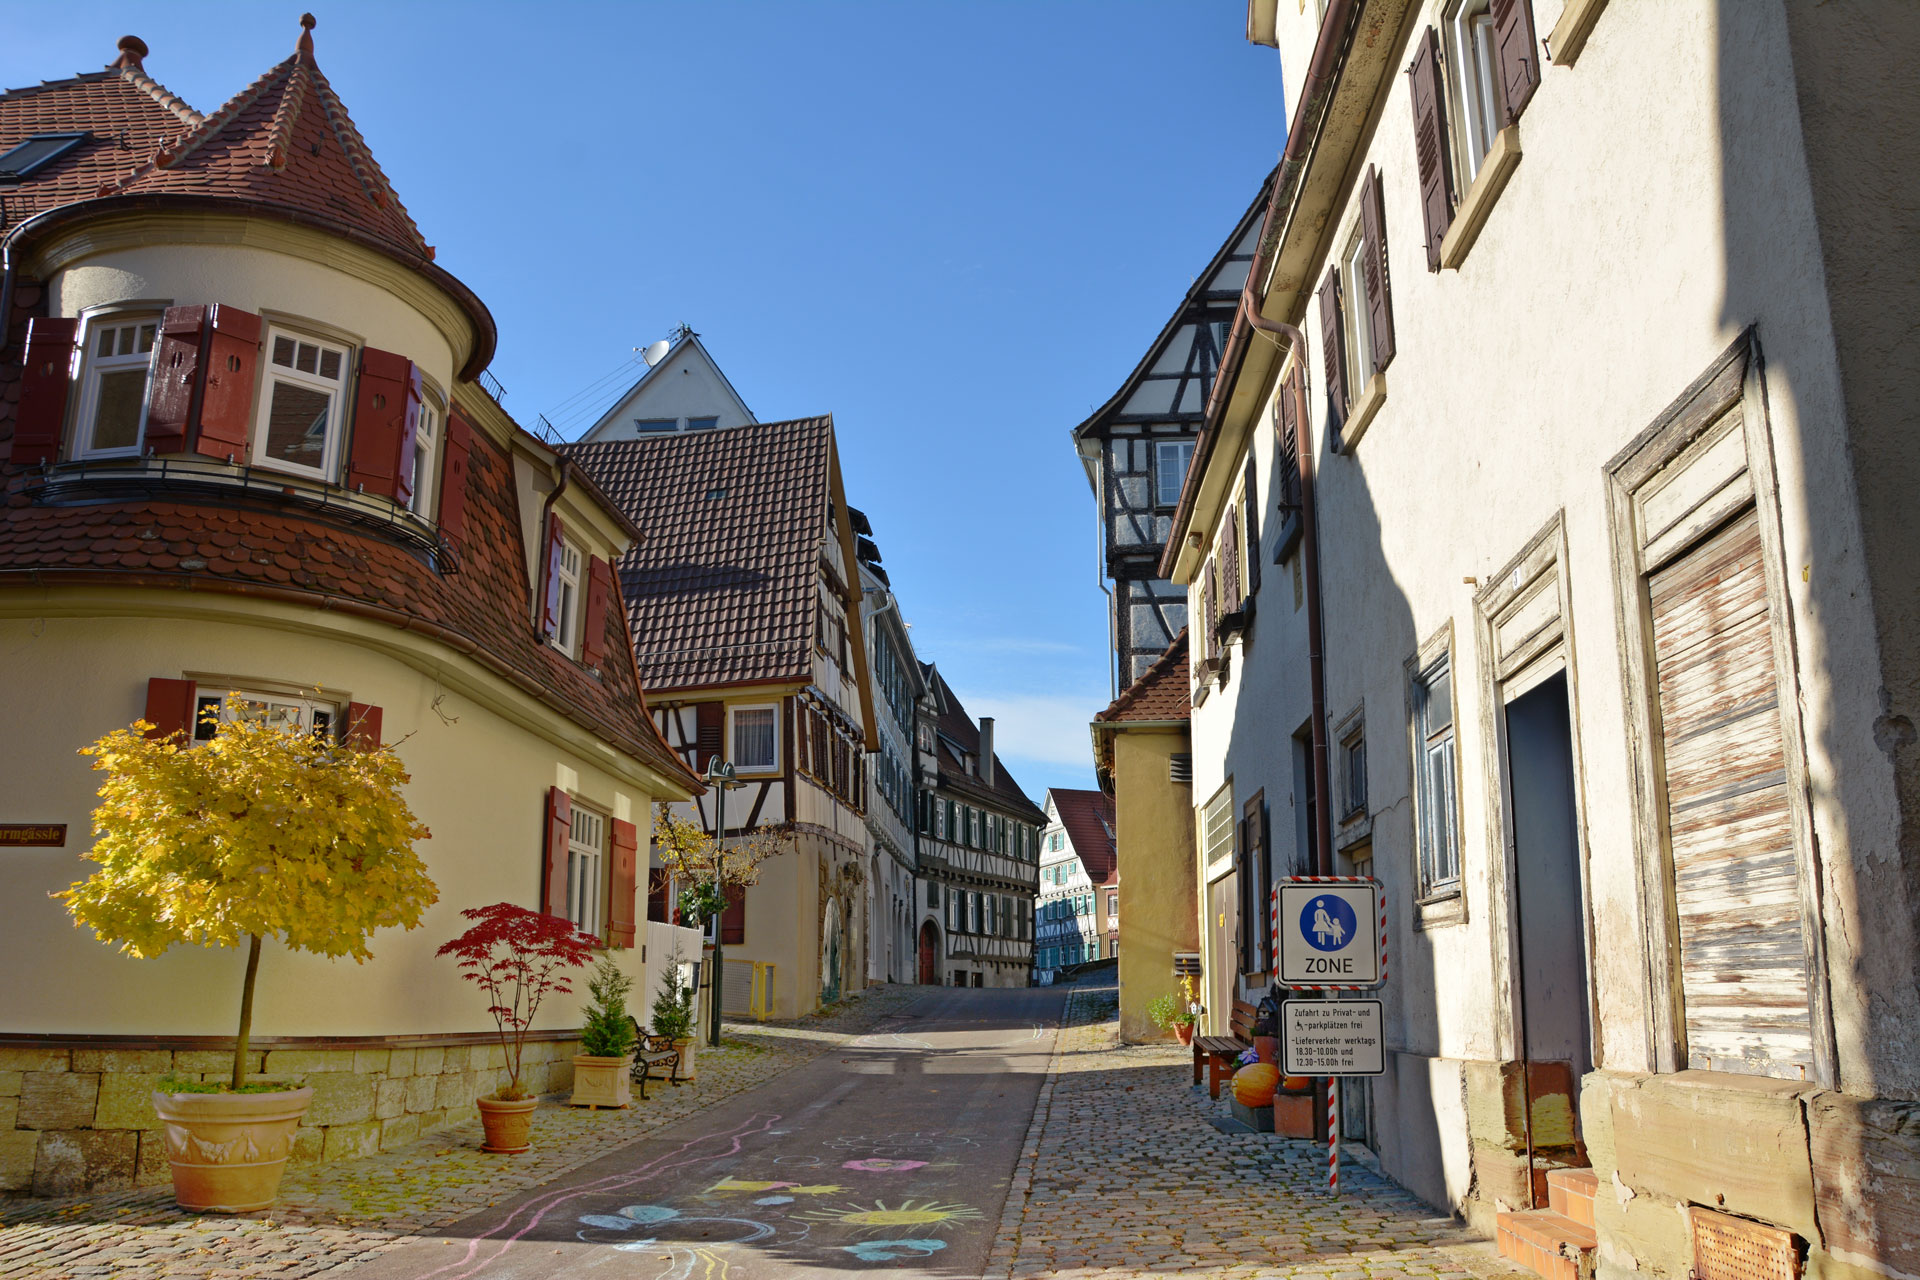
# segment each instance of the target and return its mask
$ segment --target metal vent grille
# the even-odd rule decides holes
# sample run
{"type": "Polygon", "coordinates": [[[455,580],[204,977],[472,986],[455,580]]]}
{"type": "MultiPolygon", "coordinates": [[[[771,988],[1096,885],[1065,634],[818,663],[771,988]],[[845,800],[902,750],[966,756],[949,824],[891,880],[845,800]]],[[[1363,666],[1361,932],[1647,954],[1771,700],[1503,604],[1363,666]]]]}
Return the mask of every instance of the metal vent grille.
{"type": "Polygon", "coordinates": [[[1787,1230],[1692,1205],[1688,1211],[1692,1230],[1695,1280],[1799,1280],[1801,1274],[1800,1255],[1795,1235],[1787,1230]]]}
{"type": "Polygon", "coordinates": [[[1174,753],[1169,756],[1169,781],[1176,783],[1192,783],[1192,753],[1174,753]]]}

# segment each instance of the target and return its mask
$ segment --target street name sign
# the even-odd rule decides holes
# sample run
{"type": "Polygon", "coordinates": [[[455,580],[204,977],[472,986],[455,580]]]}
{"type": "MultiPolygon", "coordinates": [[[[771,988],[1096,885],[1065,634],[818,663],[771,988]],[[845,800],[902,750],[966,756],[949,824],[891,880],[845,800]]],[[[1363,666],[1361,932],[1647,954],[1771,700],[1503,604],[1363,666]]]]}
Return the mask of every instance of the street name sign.
{"type": "Polygon", "coordinates": [[[1282,1072],[1291,1076],[1368,1076],[1384,1074],[1384,1055],[1381,1000],[1324,1001],[1294,1000],[1282,1004],[1282,1072]]]}
{"type": "Polygon", "coordinates": [[[1377,986],[1385,981],[1385,942],[1378,881],[1357,877],[1297,877],[1275,884],[1274,924],[1279,940],[1279,981],[1283,986],[1312,989],[1356,989],[1377,986]]]}

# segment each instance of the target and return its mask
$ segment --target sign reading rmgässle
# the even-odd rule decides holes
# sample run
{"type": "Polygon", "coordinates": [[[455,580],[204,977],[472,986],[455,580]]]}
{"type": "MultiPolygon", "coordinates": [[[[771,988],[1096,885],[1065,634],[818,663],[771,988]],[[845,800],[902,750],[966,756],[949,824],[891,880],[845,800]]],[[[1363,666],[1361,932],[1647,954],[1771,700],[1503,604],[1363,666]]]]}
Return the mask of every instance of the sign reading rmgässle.
{"type": "Polygon", "coordinates": [[[1282,1003],[1281,1029],[1283,1074],[1297,1076],[1367,1076],[1384,1074],[1384,1050],[1382,1032],[1382,1001],[1376,1000],[1328,1001],[1296,1000],[1282,1003]]]}
{"type": "Polygon", "coordinates": [[[58,848],[66,845],[67,824],[0,824],[0,847],[47,847],[58,848]]]}

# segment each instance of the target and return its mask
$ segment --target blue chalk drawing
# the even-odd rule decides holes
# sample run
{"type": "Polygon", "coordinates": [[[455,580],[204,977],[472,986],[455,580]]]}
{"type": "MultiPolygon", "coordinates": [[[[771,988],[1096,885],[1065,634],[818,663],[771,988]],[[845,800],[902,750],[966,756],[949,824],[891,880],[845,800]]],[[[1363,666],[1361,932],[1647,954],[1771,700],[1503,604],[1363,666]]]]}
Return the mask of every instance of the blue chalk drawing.
{"type": "Polygon", "coordinates": [[[753,1203],[762,1206],[772,1206],[793,1203],[795,1198],[791,1196],[776,1195],[756,1199],[753,1203]]]}
{"type": "Polygon", "coordinates": [[[845,1251],[866,1262],[890,1262],[903,1259],[928,1257],[948,1246],[944,1240],[928,1238],[924,1239],[901,1239],[865,1241],[854,1245],[840,1247],[845,1251]]]}

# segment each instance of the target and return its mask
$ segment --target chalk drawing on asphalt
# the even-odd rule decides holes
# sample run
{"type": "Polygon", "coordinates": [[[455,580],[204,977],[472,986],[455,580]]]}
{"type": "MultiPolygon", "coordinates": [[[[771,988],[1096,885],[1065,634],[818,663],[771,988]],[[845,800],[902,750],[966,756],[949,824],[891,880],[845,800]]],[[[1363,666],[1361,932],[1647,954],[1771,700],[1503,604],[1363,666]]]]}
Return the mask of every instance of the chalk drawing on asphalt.
{"type": "Polygon", "coordinates": [[[878,1158],[849,1160],[843,1163],[842,1168],[863,1172],[904,1172],[926,1167],[927,1161],[878,1158]]]}
{"type": "Polygon", "coordinates": [[[840,1248],[863,1261],[883,1263],[906,1259],[930,1257],[934,1253],[947,1247],[944,1240],[928,1238],[924,1239],[905,1239],[871,1240],[840,1248]]]}
{"type": "Polygon", "coordinates": [[[873,1205],[849,1204],[838,1208],[816,1210],[794,1216],[800,1221],[853,1228],[867,1234],[907,1226],[922,1227],[943,1232],[958,1222],[981,1218],[981,1211],[972,1205],[908,1199],[891,1208],[882,1201],[875,1201],[873,1205]]]}

